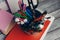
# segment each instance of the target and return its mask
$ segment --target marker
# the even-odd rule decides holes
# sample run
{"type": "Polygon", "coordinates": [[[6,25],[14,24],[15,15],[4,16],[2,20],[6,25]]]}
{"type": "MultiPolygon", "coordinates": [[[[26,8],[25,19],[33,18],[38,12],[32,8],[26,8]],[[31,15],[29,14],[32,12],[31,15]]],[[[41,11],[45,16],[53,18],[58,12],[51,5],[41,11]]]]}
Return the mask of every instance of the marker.
{"type": "Polygon", "coordinates": [[[23,11],[26,11],[26,4],[24,4],[23,9],[23,11]]]}
{"type": "Polygon", "coordinates": [[[26,10],[32,17],[33,15],[32,11],[31,13],[32,10],[31,9],[27,7],[26,10]],[[30,12],[30,10],[31,10],[31,11],[30,12]]]}
{"type": "Polygon", "coordinates": [[[18,4],[20,8],[20,10],[21,10],[25,11],[26,9],[26,4],[24,4],[23,0],[22,1],[20,0],[18,2],[18,4]]]}
{"type": "Polygon", "coordinates": [[[32,19],[32,17],[26,10],[26,15],[29,16],[30,19],[32,19]]]}
{"type": "Polygon", "coordinates": [[[15,17],[24,18],[24,19],[28,17],[24,16],[22,16],[22,15],[16,12],[15,14],[14,12],[14,15],[15,17]]]}
{"type": "Polygon", "coordinates": [[[29,17],[26,13],[26,11],[22,11],[22,9],[20,13],[22,16],[26,16],[27,19],[29,19],[29,17]]]}
{"type": "Polygon", "coordinates": [[[23,15],[21,16],[27,16],[22,12],[20,10],[19,14],[23,15]]]}
{"type": "Polygon", "coordinates": [[[24,16],[26,16],[28,18],[25,12],[26,10],[26,4],[23,3],[23,0],[22,1],[18,1],[18,2],[20,9],[21,12],[23,12],[19,14],[22,14],[24,16]]]}
{"type": "Polygon", "coordinates": [[[41,16],[40,17],[34,20],[34,22],[36,22],[40,21],[45,17],[41,16]]]}
{"type": "Polygon", "coordinates": [[[21,12],[22,11],[23,12],[31,18],[33,17],[27,12],[26,13],[24,12],[26,9],[26,4],[23,3],[23,1],[24,0],[18,2],[21,12]]]}
{"type": "Polygon", "coordinates": [[[26,12],[22,12],[26,15],[27,19],[30,19],[30,15],[29,17],[26,13],[28,12],[24,11],[26,12]]]}
{"type": "Polygon", "coordinates": [[[22,1],[20,0],[18,2],[18,4],[20,8],[20,10],[22,10],[21,3],[22,5],[22,1]]]}

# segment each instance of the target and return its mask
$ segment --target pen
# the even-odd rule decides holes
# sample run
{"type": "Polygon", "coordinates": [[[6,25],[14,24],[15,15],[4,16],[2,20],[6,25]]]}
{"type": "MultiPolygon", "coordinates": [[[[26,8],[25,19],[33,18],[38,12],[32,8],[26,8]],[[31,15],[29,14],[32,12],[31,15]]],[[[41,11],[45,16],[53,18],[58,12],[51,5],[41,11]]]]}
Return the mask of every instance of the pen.
{"type": "Polygon", "coordinates": [[[26,15],[29,16],[30,19],[32,19],[32,16],[27,12],[29,11],[26,11],[26,15]]]}
{"type": "Polygon", "coordinates": [[[27,6],[26,10],[32,17],[33,15],[31,9],[28,7],[27,6]]]}
{"type": "Polygon", "coordinates": [[[45,17],[41,16],[40,17],[34,20],[34,22],[36,22],[40,21],[45,17]]]}
{"type": "Polygon", "coordinates": [[[23,16],[27,16],[21,11],[17,12],[23,16]]]}

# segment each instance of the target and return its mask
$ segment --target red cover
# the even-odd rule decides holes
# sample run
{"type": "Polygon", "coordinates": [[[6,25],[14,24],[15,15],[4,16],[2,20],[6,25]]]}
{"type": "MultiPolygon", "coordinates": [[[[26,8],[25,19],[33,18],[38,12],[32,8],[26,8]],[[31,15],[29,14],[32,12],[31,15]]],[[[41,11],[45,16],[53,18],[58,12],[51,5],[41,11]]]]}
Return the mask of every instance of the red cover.
{"type": "Polygon", "coordinates": [[[14,27],[8,35],[7,35],[5,40],[40,40],[40,39],[44,33],[50,22],[49,20],[45,21],[44,26],[44,27],[40,33],[37,33],[32,35],[28,35],[22,31],[18,25],[15,25],[14,27]]]}

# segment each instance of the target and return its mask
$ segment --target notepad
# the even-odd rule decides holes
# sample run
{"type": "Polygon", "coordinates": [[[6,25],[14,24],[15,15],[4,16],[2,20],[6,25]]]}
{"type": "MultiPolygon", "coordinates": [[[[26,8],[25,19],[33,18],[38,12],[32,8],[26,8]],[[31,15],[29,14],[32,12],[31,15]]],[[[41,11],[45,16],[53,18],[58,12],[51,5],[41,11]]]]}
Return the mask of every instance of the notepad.
{"type": "Polygon", "coordinates": [[[0,29],[4,34],[5,30],[6,32],[13,18],[13,15],[10,13],[4,10],[0,10],[0,29]]]}

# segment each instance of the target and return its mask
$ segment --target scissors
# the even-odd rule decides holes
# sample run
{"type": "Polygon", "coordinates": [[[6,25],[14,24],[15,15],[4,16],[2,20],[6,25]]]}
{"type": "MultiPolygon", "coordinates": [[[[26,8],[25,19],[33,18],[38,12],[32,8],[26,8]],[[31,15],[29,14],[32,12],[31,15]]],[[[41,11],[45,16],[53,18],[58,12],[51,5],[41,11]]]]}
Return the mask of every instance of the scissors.
{"type": "Polygon", "coordinates": [[[29,6],[28,7],[29,7],[29,9],[31,12],[33,12],[31,13],[33,16],[34,19],[36,18],[35,15],[36,15],[36,11],[35,10],[37,7],[39,3],[39,0],[37,0],[37,4],[35,6],[32,0],[27,0],[28,1],[28,4],[29,6]],[[33,14],[32,13],[33,13],[33,14]]]}
{"type": "Polygon", "coordinates": [[[34,5],[32,0],[27,0],[29,5],[29,7],[34,9],[37,8],[38,4],[39,4],[39,0],[37,0],[37,4],[35,5],[34,5]]]}

